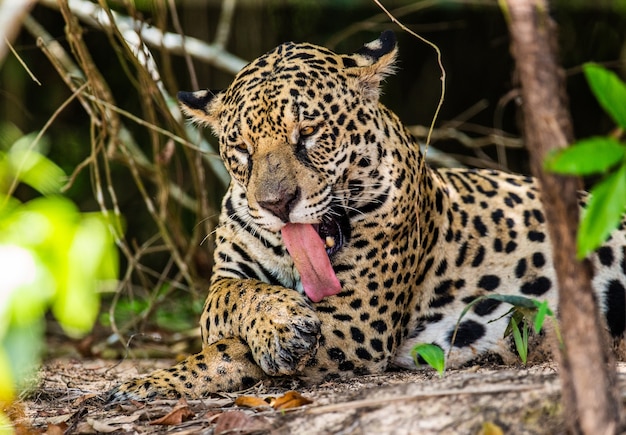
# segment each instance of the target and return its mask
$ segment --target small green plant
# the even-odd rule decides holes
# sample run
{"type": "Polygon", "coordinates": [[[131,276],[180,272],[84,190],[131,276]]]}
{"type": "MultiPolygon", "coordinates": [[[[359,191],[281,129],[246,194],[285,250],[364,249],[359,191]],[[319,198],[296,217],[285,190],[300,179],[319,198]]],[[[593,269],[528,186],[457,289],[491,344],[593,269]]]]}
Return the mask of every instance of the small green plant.
{"type": "Polygon", "coordinates": [[[91,330],[99,309],[98,288],[103,281],[116,280],[118,268],[117,254],[110,229],[115,225],[98,213],[81,213],[73,202],[59,194],[65,175],[59,167],[41,154],[32,149],[33,137],[24,136],[6,150],[0,149],[0,387],[0,432],[11,433],[8,419],[1,411],[16,398],[16,393],[25,389],[38,366],[43,344],[46,313],[50,310],[68,335],[76,337],[91,330]],[[23,203],[11,194],[19,182],[44,195],[23,203]]]}
{"type": "MultiPolygon", "coordinates": [[[[519,356],[523,364],[527,363],[529,330],[532,326],[536,334],[541,332],[546,316],[554,316],[546,300],[542,302],[521,296],[493,294],[478,297],[466,306],[459,316],[451,341],[451,350],[454,343],[458,329],[462,319],[473,306],[481,301],[489,299],[510,304],[512,308],[501,316],[490,321],[492,322],[511,314],[509,323],[505,331],[504,336],[512,335],[519,356]]],[[[445,356],[443,350],[437,345],[425,343],[419,343],[412,348],[411,355],[416,365],[420,365],[418,360],[420,356],[426,363],[437,371],[442,378],[445,368],[445,356]]],[[[561,342],[559,331],[555,324],[557,337],[561,342]]]]}
{"type": "Polygon", "coordinates": [[[528,344],[529,332],[531,325],[534,329],[535,334],[540,333],[544,323],[546,315],[553,316],[553,312],[549,309],[547,301],[540,302],[534,299],[522,298],[523,302],[515,297],[515,301],[508,302],[513,304],[513,308],[504,315],[512,314],[507,328],[505,331],[505,336],[512,335],[519,356],[523,364],[526,364],[528,353],[528,344]]]}
{"type": "MultiPolygon", "coordinates": [[[[508,326],[505,331],[504,336],[512,335],[519,356],[523,364],[527,363],[529,330],[532,326],[536,334],[540,333],[544,323],[546,316],[555,316],[546,301],[541,302],[537,300],[515,295],[506,295],[495,294],[491,295],[485,295],[477,298],[466,306],[459,317],[451,342],[453,344],[455,340],[458,328],[462,319],[473,306],[479,302],[488,299],[494,300],[512,305],[511,309],[501,316],[489,322],[494,322],[510,314],[511,315],[508,326]]],[[[557,336],[559,336],[557,329],[557,336]]]]}
{"type": "Polygon", "coordinates": [[[426,343],[420,343],[412,347],[411,354],[416,366],[419,365],[418,357],[420,357],[430,366],[437,371],[440,377],[442,377],[445,369],[445,356],[443,350],[437,345],[426,343]]]}
{"type": "Polygon", "coordinates": [[[619,224],[626,210],[626,144],[617,139],[626,129],[626,84],[619,79],[617,75],[595,64],[590,63],[584,65],[583,69],[591,90],[602,107],[612,118],[621,130],[616,137],[593,137],[579,141],[567,148],[548,156],[545,162],[545,169],[555,173],[580,176],[601,175],[601,179],[591,189],[588,203],[582,215],[577,238],[577,255],[580,260],[599,247],[619,224]]]}

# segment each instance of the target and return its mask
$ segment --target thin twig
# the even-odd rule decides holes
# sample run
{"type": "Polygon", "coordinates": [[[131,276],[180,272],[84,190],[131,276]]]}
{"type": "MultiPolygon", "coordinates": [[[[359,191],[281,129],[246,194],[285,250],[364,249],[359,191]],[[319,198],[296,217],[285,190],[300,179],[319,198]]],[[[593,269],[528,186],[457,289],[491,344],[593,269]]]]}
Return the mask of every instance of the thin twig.
{"type": "Polygon", "coordinates": [[[441,81],[441,91],[439,100],[431,121],[429,132],[426,138],[426,146],[430,145],[431,133],[436,122],[445,98],[446,88],[446,71],[443,65],[441,51],[438,46],[424,37],[414,32],[396,18],[381,4],[379,0],[374,0],[375,3],[385,12],[392,22],[396,23],[401,28],[405,31],[423,42],[433,48],[436,54],[438,63],[441,73],[440,79],[441,81]]]}
{"type": "Polygon", "coordinates": [[[31,78],[37,85],[42,86],[41,82],[40,82],[34,74],[28,67],[24,60],[19,55],[15,50],[9,40],[5,38],[5,42],[8,48],[31,78]]]}

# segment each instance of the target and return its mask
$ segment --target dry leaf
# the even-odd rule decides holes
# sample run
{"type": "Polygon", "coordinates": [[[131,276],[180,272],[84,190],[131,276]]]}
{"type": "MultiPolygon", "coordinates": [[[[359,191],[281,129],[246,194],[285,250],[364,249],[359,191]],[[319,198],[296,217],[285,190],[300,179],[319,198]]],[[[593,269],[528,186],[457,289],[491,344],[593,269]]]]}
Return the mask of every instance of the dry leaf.
{"type": "Polygon", "coordinates": [[[241,407],[252,408],[263,407],[267,407],[271,405],[264,399],[259,397],[253,396],[239,396],[235,401],[235,405],[241,407]]]}
{"type": "Polygon", "coordinates": [[[296,391],[287,391],[284,395],[277,398],[270,397],[264,398],[253,396],[240,396],[235,401],[235,405],[248,408],[254,408],[271,406],[276,410],[284,410],[298,407],[312,403],[310,399],[306,398],[296,391]]]}
{"type": "Polygon", "coordinates": [[[186,401],[183,397],[177,403],[173,410],[166,415],[156,420],[151,421],[149,424],[152,425],[178,425],[194,416],[194,412],[190,410],[186,401]]]}
{"type": "Polygon", "coordinates": [[[274,409],[278,410],[282,410],[294,408],[302,406],[313,403],[313,401],[303,396],[296,391],[288,391],[282,396],[275,399],[271,404],[274,409]]]}
{"type": "Polygon", "coordinates": [[[222,413],[216,420],[216,425],[214,429],[214,435],[219,435],[223,433],[261,431],[268,430],[270,427],[266,421],[249,415],[242,411],[236,411],[230,411],[222,413]]]}
{"type": "Polygon", "coordinates": [[[503,435],[504,433],[502,429],[496,424],[492,422],[484,422],[481,430],[478,435],[503,435]]]}

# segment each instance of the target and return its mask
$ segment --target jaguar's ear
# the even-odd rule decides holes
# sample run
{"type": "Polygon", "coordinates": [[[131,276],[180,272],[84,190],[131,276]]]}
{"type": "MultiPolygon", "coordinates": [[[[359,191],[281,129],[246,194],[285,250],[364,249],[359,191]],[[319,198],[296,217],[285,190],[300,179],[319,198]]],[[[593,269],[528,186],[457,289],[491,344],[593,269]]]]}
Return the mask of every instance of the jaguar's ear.
{"type": "Polygon", "coordinates": [[[397,53],[397,44],[395,34],[389,30],[382,33],[379,38],[366,44],[353,54],[343,61],[346,66],[350,66],[350,59],[353,61],[358,79],[365,98],[378,99],[380,95],[380,91],[381,81],[387,76],[395,72],[394,65],[397,53]]]}
{"type": "Polygon", "coordinates": [[[204,126],[210,126],[217,131],[218,123],[217,125],[219,109],[222,103],[223,91],[201,90],[193,92],[187,92],[181,91],[176,94],[183,112],[194,121],[204,126]]]}

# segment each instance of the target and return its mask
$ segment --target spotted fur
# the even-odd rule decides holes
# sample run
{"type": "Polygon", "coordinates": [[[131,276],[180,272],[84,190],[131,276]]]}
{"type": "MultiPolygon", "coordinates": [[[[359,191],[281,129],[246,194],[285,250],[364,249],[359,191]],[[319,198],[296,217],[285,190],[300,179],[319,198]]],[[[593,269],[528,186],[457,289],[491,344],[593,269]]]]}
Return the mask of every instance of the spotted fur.
{"type": "MultiPolygon", "coordinates": [[[[509,363],[514,359],[509,339],[502,338],[509,320],[509,305],[488,299],[474,305],[460,323],[454,342],[452,333],[463,309],[482,294],[509,294],[526,296],[556,304],[556,284],[552,251],[535,179],[497,171],[462,169],[435,170],[426,165],[417,145],[396,116],[379,102],[380,82],[392,72],[397,49],[394,34],[388,31],[352,55],[341,55],[311,44],[285,43],[244,67],[227,90],[216,95],[206,91],[179,94],[184,111],[199,123],[211,126],[220,140],[220,153],[233,179],[223,202],[217,237],[214,272],[201,321],[203,350],[170,369],[124,384],[114,391],[113,399],[145,399],[159,394],[198,397],[217,391],[242,389],[267,376],[293,375],[312,381],[380,372],[392,365],[415,369],[409,350],[417,343],[435,343],[449,353],[448,366],[458,366],[489,354],[509,363]],[[324,224],[329,219],[338,224],[342,238],[340,248],[329,257],[342,286],[342,292],[313,304],[302,291],[299,274],[282,241],[280,231],[285,222],[324,224]]],[[[593,284],[612,337],[622,339],[626,326],[626,220],[591,260],[595,271],[593,284]]]]}

